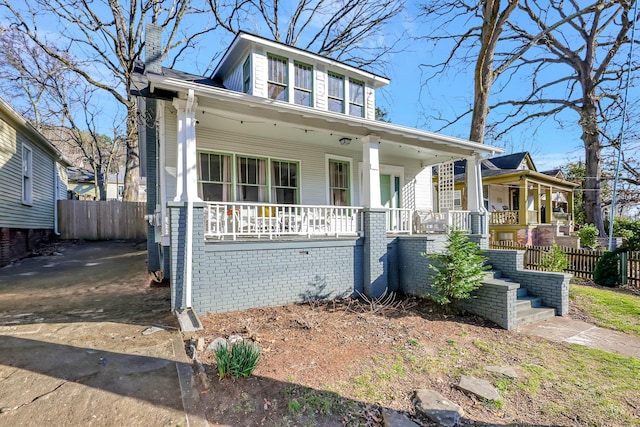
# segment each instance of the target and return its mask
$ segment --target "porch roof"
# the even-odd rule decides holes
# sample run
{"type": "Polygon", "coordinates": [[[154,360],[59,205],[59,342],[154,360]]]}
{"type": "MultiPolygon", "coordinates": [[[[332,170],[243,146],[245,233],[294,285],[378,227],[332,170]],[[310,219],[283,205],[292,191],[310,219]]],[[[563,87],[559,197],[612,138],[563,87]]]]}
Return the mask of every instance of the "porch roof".
{"type": "Polygon", "coordinates": [[[174,97],[184,98],[189,90],[193,90],[197,100],[197,110],[204,112],[224,113],[227,117],[234,116],[239,119],[251,117],[308,131],[330,132],[334,135],[359,140],[369,135],[376,135],[380,138],[381,146],[390,145],[396,150],[410,150],[413,157],[424,160],[426,164],[434,164],[477,155],[482,157],[495,155],[504,151],[499,148],[466,140],[385,122],[351,116],[254,96],[175,77],[146,72],[150,92],[158,91],[173,93],[174,97]]]}
{"type": "MultiPolygon", "coordinates": [[[[491,169],[482,169],[482,175],[483,183],[488,185],[495,181],[504,182],[511,180],[515,182],[520,181],[521,176],[527,176],[530,181],[539,182],[540,184],[552,186],[555,188],[564,189],[570,191],[574,188],[579,187],[579,184],[567,181],[539,172],[530,170],[508,169],[501,169],[497,170],[491,169]]],[[[455,182],[465,182],[465,174],[455,174],[455,182]]]]}

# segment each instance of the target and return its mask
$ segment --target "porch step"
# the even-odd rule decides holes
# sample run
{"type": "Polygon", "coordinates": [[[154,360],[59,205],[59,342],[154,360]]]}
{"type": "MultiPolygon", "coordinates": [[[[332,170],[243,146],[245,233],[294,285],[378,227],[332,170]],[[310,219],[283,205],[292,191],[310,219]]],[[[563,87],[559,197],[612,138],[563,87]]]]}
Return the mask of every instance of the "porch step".
{"type": "Polygon", "coordinates": [[[543,306],[541,297],[529,296],[527,292],[526,288],[519,288],[517,292],[516,312],[517,318],[517,325],[522,325],[550,318],[555,317],[555,309],[543,306]]]}
{"type": "Polygon", "coordinates": [[[517,325],[522,325],[550,318],[555,317],[555,309],[549,308],[537,307],[539,308],[528,308],[523,310],[517,309],[517,325]]]}
{"type": "Polygon", "coordinates": [[[540,297],[524,296],[526,297],[521,297],[517,299],[516,307],[518,311],[519,309],[525,310],[531,308],[538,308],[542,307],[542,300],[540,297]]]}

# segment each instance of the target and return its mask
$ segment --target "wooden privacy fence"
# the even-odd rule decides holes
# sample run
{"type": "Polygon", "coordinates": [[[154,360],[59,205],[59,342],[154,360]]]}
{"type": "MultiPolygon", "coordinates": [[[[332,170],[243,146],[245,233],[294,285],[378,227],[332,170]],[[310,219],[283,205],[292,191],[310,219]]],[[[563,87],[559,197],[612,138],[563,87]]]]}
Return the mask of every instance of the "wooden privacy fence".
{"type": "MultiPolygon", "coordinates": [[[[577,277],[583,278],[592,279],[596,264],[606,250],[577,249],[568,247],[560,247],[567,257],[568,265],[565,272],[570,273],[577,277]]],[[[535,270],[542,270],[542,256],[551,248],[547,246],[529,246],[508,241],[499,241],[490,243],[490,249],[516,249],[525,251],[524,263],[526,269],[535,270]]],[[[640,287],[640,252],[623,252],[621,255],[621,274],[624,284],[640,287]]]]}
{"type": "Polygon", "coordinates": [[[146,202],[98,201],[67,200],[59,200],[58,205],[58,224],[62,239],[110,240],[115,239],[147,239],[147,224],[144,218],[146,211],[146,202]]]}

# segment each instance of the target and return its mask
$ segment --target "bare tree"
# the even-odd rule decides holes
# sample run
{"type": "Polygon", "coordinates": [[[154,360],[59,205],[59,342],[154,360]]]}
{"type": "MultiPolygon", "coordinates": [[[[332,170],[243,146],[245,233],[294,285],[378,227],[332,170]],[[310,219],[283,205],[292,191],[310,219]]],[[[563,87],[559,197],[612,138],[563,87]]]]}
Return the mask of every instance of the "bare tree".
{"type": "Polygon", "coordinates": [[[131,84],[136,62],[141,61],[144,44],[142,35],[144,23],[149,20],[163,28],[166,40],[161,60],[174,48],[188,46],[194,39],[209,30],[192,30],[187,37],[180,31],[183,18],[190,14],[202,12],[192,7],[190,0],[106,0],[90,2],[83,0],[26,0],[20,3],[9,0],[0,0],[0,4],[6,12],[3,17],[12,27],[21,31],[36,45],[52,58],[63,64],[91,85],[107,93],[126,109],[126,147],[125,200],[137,200],[140,170],[137,128],[138,124],[136,98],[130,95],[128,89],[131,84]],[[74,63],[63,52],[69,52],[77,58],[82,58],[82,62],[74,63]],[[47,28],[55,28],[48,33],[47,28]]]}
{"type": "Polygon", "coordinates": [[[359,66],[369,66],[378,68],[386,54],[392,51],[396,43],[389,40],[389,34],[382,31],[383,27],[404,8],[404,0],[299,0],[290,4],[282,3],[278,0],[208,0],[211,10],[220,26],[235,34],[242,30],[255,32],[268,31],[274,40],[359,66]]]}
{"type": "MultiPolygon", "coordinates": [[[[601,150],[616,145],[617,134],[611,131],[610,124],[620,117],[621,75],[626,69],[621,48],[629,41],[627,36],[632,23],[629,16],[635,0],[620,1],[598,0],[583,7],[577,0],[568,1],[556,0],[549,1],[521,0],[516,2],[516,9],[511,11],[512,1],[500,12],[487,6],[491,2],[484,2],[485,9],[458,1],[446,3],[450,9],[439,9],[453,17],[456,11],[466,13],[467,19],[481,19],[483,24],[455,37],[456,43],[444,63],[434,65],[437,74],[468,61],[476,62],[476,98],[488,97],[491,86],[497,77],[506,74],[502,87],[510,89],[509,93],[497,91],[493,103],[475,101],[472,107],[446,122],[445,127],[457,122],[467,115],[473,112],[472,136],[481,135],[477,128],[481,127],[489,112],[503,112],[488,125],[497,139],[504,136],[518,126],[535,120],[551,118],[565,126],[569,111],[577,114],[575,122],[581,130],[586,159],[586,172],[584,197],[586,221],[595,224],[602,235],[606,235],[603,224],[601,206],[601,150]],[[499,58],[491,68],[487,66],[487,55],[483,52],[493,50],[493,58],[499,58]],[[500,36],[491,38],[497,24],[503,25],[500,36]],[[496,43],[483,50],[485,39],[496,43]],[[480,41],[480,53],[471,43],[480,41]],[[511,13],[506,19],[499,20],[510,9],[511,13]],[[522,85],[522,80],[527,81],[529,85],[522,85]]],[[[445,36],[429,36],[437,41],[445,36]]]]}
{"type": "MultiPolygon", "coordinates": [[[[32,42],[21,31],[5,29],[0,32],[0,79],[7,94],[12,96],[13,103],[24,116],[30,118],[36,128],[42,132],[49,140],[77,165],[81,164],[83,168],[91,171],[94,175],[97,199],[106,200],[106,191],[104,179],[117,162],[120,151],[119,143],[122,135],[122,125],[116,118],[112,130],[112,138],[98,132],[97,116],[103,124],[109,118],[93,99],[98,89],[88,84],[65,64],[53,58],[32,42]]],[[[66,52],[56,52],[65,58],[66,62],[78,66],[77,62],[66,52]]]]}

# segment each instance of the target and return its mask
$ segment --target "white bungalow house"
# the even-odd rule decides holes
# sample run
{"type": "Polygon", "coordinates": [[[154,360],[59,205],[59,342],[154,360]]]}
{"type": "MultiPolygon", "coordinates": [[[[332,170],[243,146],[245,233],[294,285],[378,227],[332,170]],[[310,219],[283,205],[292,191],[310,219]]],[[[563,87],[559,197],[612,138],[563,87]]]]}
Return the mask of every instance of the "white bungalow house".
{"type": "MultiPolygon", "coordinates": [[[[162,67],[159,58],[161,35],[156,26],[147,25],[146,64],[138,69],[137,82],[131,92],[140,96],[141,144],[146,146],[150,271],[163,271],[172,285],[172,308],[177,311],[193,309],[198,313],[227,311],[299,301],[309,298],[361,293],[375,298],[388,291],[420,293],[429,286],[429,268],[422,254],[442,248],[443,234],[430,233],[429,218],[415,212],[446,212],[436,220],[467,230],[474,239],[486,248],[488,233],[480,175],[481,159],[502,151],[495,147],[375,120],[375,90],[391,83],[385,78],[331,59],[247,33],[237,35],[210,77],[197,76],[162,67]],[[467,203],[465,211],[446,210],[446,196],[438,210],[433,205],[432,166],[465,159],[470,166],[466,181],[467,203]]],[[[450,170],[450,191],[453,195],[453,167],[443,167],[441,177],[450,170]]]]}
{"type": "Polygon", "coordinates": [[[57,213],[57,201],[67,197],[67,168],[72,164],[35,127],[4,100],[0,100],[0,267],[25,256],[36,249],[40,244],[54,240],[58,234],[57,213]]]}

